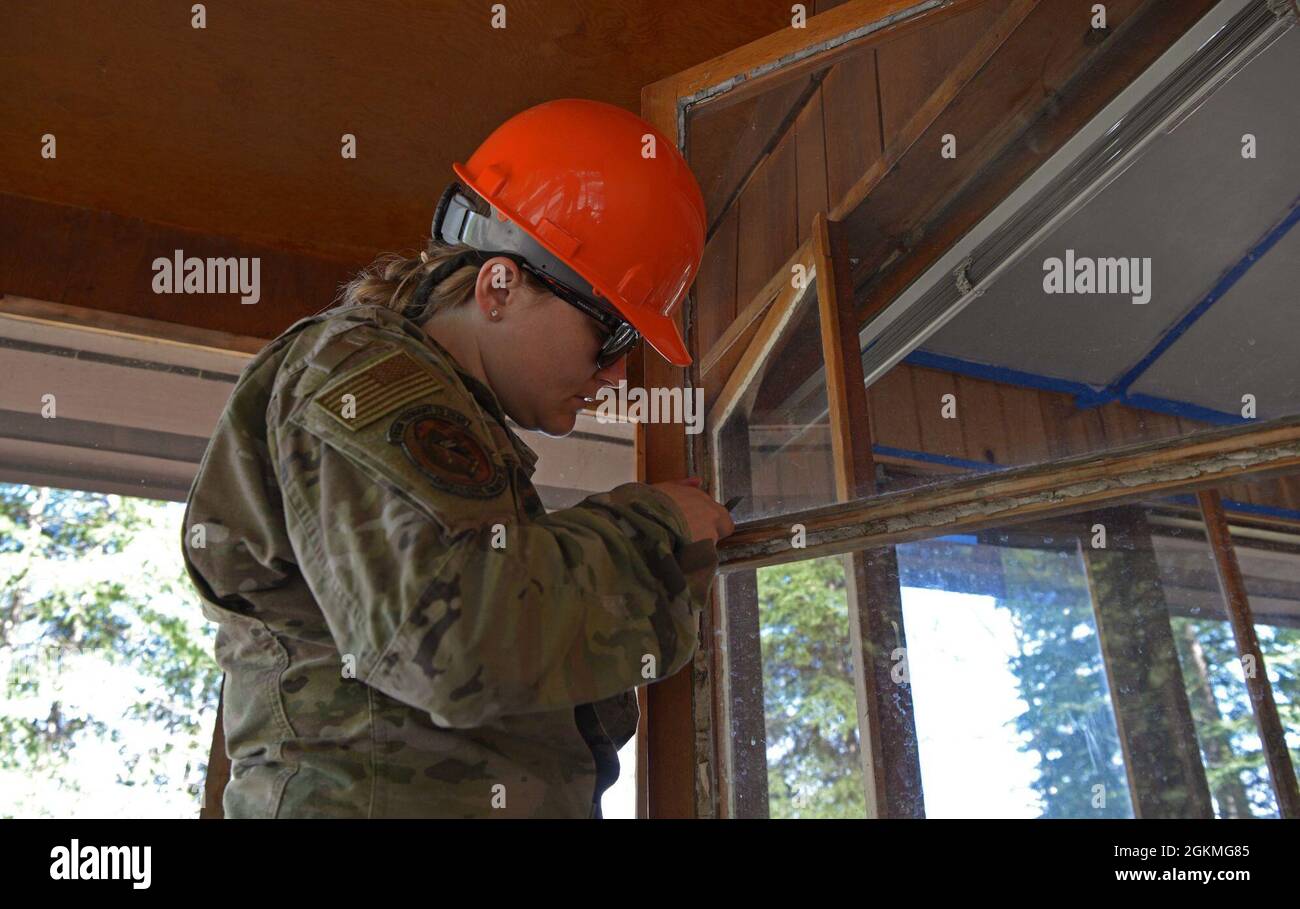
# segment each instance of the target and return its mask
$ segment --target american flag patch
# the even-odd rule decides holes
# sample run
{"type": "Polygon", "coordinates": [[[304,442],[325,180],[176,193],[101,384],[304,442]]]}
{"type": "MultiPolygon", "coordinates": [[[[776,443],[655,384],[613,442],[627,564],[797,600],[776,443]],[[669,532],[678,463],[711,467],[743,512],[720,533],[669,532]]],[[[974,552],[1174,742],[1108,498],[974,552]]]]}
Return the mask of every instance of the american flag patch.
{"type": "Polygon", "coordinates": [[[321,392],[315,397],[314,402],[347,428],[355,431],[373,422],[404,404],[441,388],[441,384],[430,371],[406,351],[398,351],[379,359],[355,374],[350,375],[321,392]]]}

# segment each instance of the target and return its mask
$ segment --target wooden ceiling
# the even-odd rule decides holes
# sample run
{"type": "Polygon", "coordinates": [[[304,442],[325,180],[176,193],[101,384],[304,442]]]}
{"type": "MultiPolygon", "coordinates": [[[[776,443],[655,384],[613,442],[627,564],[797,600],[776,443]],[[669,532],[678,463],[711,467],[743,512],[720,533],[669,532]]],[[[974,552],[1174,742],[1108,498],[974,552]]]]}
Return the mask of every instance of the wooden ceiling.
{"type": "MultiPolygon", "coordinates": [[[[192,28],[190,3],[46,1],[5,6],[5,48],[0,54],[0,192],[6,213],[0,239],[12,239],[15,221],[56,217],[46,206],[69,206],[113,217],[83,218],[62,232],[113,231],[121,218],[354,265],[367,262],[380,250],[410,248],[423,236],[453,161],[464,160],[495,125],[521,109],[556,97],[597,98],[638,112],[641,87],[789,25],[791,4],[783,0],[518,0],[507,4],[505,29],[492,28],[492,3],[468,2],[241,0],[206,4],[206,28],[192,28]],[[341,136],[356,135],[358,157],[340,157],[341,136]],[[41,158],[41,137],[56,136],[57,159],[41,158]]],[[[838,4],[833,1],[808,5],[810,15],[838,4]]],[[[31,293],[7,280],[0,292],[31,293]]]]}

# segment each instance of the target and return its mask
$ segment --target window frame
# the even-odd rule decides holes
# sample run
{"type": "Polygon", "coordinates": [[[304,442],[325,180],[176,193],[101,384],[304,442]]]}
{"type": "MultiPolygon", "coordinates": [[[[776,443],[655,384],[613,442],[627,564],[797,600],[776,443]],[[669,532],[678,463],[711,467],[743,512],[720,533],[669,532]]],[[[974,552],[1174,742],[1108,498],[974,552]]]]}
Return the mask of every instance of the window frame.
{"type": "MultiPolygon", "coordinates": [[[[754,595],[756,568],[833,554],[845,557],[868,816],[924,816],[913,722],[888,722],[901,711],[883,710],[889,665],[872,665],[864,653],[889,654],[897,642],[890,618],[901,624],[901,602],[893,544],[1138,501],[1155,493],[1198,492],[1228,611],[1242,631],[1238,649],[1262,662],[1239,575],[1216,486],[1233,479],[1266,477],[1300,470],[1300,416],[997,471],[994,475],[950,476],[918,489],[877,494],[867,395],[857,343],[861,327],[927,266],[922,256],[882,282],[862,306],[844,223],[929,128],[1001,43],[1036,10],[1037,0],[1015,0],[907,122],[900,136],[829,211],[816,215],[813,232],[687,373],[641,356],[631,362],[630,380],[645,387],[723,385],[703,436],[688,439],[679,424],[637,424],[638,480],[652,482],[709,473],[715,487],[725,484],[726,465],[710,465],[708,458],[805,292],[789,280],[797,265],[817,289],[838,503],[740,524],[735,535],[720,544],[720,573],[692,669],[640,690],[642,712],[638,799],[640,817],[766,816],[766,776],[757,760],[763,749],[761,708],[737,719],[759,744],[747,754],[735,748],[739,726],[717,733],[732,708],[730,689],[755,682],[735,679],[715,642],[722,635],[755,635],[754,615],[728,615],[727,601],[754,595]],[[791,523],[806,525],[807,547],[796,550],[789,543],[791,523]]],[[[875,0],[853,0],[807,21],[807,29],[788,29],[649,86],[642,93],[642,113],[687,153],[688,113],[704,105],[741,102],[781,79],[829,65],[854,50],[977,7],[982,0],[962,0],[946,5],[875,0]]],[[[1256,714],[1282,816],[1300,816],[1300,800],[1275,707],[1270,718],[1267,674],[1250,690],[1256,714]]],[[[683,307],[688,348],[695,350],[695,292],[683,307]]],[[[938,238],[951,240],[971,215],[953,215],[938,238]]],[[[1152,12],[1153,26],[1175,35],[1176,21],[1152,12]]],[[[1099,76],[1107,89],[1122,87],[1126,73],[1099,76]]],[[[1062,144],[1069,136],[1065,122],[1056,128],[1062,144]]]]}

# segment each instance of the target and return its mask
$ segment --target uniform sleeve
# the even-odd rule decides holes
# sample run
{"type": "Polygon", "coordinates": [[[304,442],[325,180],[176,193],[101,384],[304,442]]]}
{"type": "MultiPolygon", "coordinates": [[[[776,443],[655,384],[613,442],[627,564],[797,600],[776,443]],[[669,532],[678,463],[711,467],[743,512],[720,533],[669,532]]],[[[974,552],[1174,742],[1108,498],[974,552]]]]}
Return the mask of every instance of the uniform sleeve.
{"type": "MultiPolygon", "coordinates": [[[[712,541],[690,543],[680,511],[667,495],[644,484],[628,483],[532,521],[519,503],[522,478],[515,461],[493,448],[474,411],[443,385],[377,418],[363,413],[347,421],[336,419],[337,388],[314,395],[269,433],[285,504],[286,525],[301,571],[322,609],[340,652],[362,681],[431,715],[439,725],[472,728],[504,715],[551,710],[594,702],[674,673],[689,661],[697,645],[697,623],[718,561],[712,541]]],[[[343,384],[368,393],[354,376],[343,384]]]]}

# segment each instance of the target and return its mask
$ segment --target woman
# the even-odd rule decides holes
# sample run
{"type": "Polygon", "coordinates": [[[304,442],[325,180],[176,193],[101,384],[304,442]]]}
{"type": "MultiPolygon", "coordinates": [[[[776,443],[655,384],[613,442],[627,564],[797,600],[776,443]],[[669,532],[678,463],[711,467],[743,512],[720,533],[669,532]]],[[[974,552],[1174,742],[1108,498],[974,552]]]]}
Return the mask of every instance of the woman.
{"type": "Polygon", "coordinates": [[[584,399],[626,378],[626,355],[641,338],[678,366],[691,362],[671,317],[700,265],[705,221],[700,190],[676,149],[646,122],[617,107],[562,99],[511,117],[475,152],[438,204],[431,241],[418,258],[384,257],[344,288],[340,305],[294,324],[249,363],[231,396],[190,491],[184,554],[206,616],[219,625],[216,651],[224,672],[224,732],[233,770],[222,800],[226,817],[600,817],[600,794],[618,777],[617,751],[636,731],[635,687],[674,673],[689,662],[697,644],[697,622],[716,564],[715,541],[734,530],[726,511],[691,482],[623,485],[548,515],[530,482],[536,456],[505,422],[559,436],[571,431],[584,399]]]}

